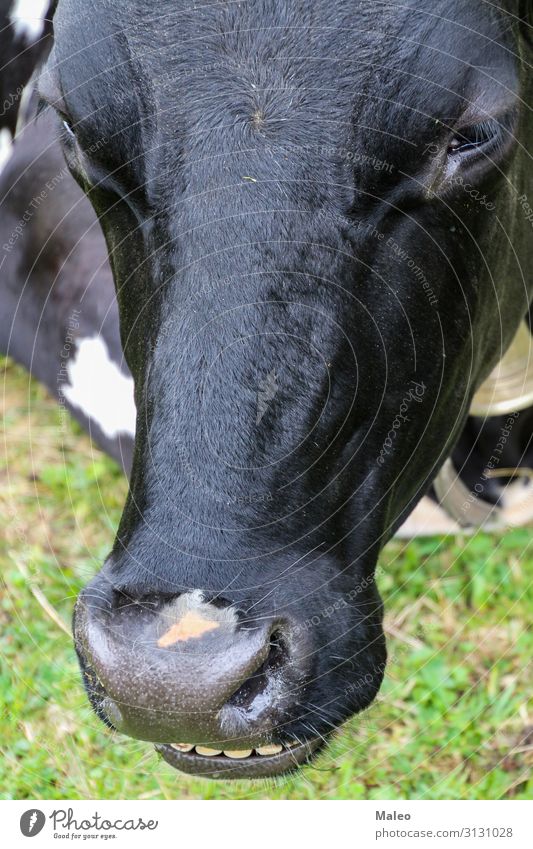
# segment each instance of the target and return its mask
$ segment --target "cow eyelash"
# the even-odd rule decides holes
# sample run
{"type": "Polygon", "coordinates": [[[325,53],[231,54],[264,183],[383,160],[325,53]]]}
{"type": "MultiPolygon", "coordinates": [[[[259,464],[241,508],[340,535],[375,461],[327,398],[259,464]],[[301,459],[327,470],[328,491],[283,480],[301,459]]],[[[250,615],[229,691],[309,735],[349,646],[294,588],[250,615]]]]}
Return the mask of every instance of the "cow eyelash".
{"type": "Polygon", "coordinates": [[[74,139],[75,137],[75,133],[70,123],[66,118],[62,117],[62,125],[65,131],[68,135],[69,136],[74,139]]]}
{"type": "Polygon", "coordinates": [[[44,113],[49,107],[49,103],[41,97],[40,97],[37,104],[36,115],[36,117],[38,117],[44,113]]]}
{"type": "Polygon", "coordinates": [[[497,117],[487,119],[464,127],[456,131],[448,147],[448,154],[453,157],[460,155],[469,158],[478,155],[492,155],[496,153],[501,154],[506,150],[510,149],[515,138],[519,114],[516,105],[497,117]]]}
{"type": "Polygon", "coordinates": [[[489,144],[499,137],[500,129],[496,121],[492,120],[487,120],[464,128],[457,132],[450,143],[448,152],[453,155],[480,149],[489,144]]]}
{"type": "MultiPolygon", "coordinates": [[[[55,111],[61,120],[62,126],[69,137],[75,138],[75,133],[69,118],[59,110],[55,108],[55,111]]],[[[43,98],[39,98],[36,113],[36,117],[38,117],[46,110],[53,107],[43,98]]]]}

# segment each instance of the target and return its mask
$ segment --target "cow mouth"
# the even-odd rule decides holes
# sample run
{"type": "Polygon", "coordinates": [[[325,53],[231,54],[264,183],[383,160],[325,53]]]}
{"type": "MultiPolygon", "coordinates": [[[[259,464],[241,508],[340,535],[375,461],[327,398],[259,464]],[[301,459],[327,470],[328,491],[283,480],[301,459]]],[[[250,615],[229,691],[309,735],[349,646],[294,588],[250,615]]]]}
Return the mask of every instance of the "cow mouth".
{"type": "Polygon", "coordinates": [[[300,743],[271,743],[252,749],[229,749],[223,750],[185,743],[169,744],[158,744],[155,748],[161,754],[165,761],[178,770],[185,773],[215,779],[259,778],[276,776],[293,771],[310,761],[324,744],[324,740],[319,737],[300,743]]]}
{"type": "MultiPolygon", "coordinates": [[[[225,749],[216,749],[199,744],[183,743],[154,744],[156,750],[168,764],[177,770],[187,774],[214,779],[242,779],[265,778],[279,776],[296,770],[310,762],[327,743],[328,734],[303,741],[269,741],[255,747],[246,749],[228,745],[225,749]]],[[[87,694],[97,716],[112,730],[118,730],[108,714],[108,700],[105,691],[92,667],[88,663],[82,646],[77,643],[76,647],[87,694]]]]}

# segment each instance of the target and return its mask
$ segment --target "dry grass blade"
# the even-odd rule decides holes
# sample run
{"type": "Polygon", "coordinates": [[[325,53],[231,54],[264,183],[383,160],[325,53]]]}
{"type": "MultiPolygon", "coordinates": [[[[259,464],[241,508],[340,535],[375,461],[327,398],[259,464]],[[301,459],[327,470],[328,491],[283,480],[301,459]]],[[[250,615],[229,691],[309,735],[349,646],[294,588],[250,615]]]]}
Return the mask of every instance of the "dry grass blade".
{"type": "Polygon", "coordinates": [[[14,562],[27,583],[34,597],[41,607],[57,626],[71,638],[72,634],[71,630],[54,607],[48,600],[43,592],[37,587],[35,587],[31,579],[31,576],[23,562],[16,558],[14,562]]]}

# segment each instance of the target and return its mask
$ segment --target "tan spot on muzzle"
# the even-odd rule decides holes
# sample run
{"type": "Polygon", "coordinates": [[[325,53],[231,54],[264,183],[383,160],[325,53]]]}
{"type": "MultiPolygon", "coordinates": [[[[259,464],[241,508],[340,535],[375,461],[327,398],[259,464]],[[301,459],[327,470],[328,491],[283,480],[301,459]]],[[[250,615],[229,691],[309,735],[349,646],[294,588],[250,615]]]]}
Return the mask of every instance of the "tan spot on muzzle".
{"type": "Polygon", "coordinates": [[[220,623],[212,620],[206,619],[196,610],[189,610],[184,616],[159,638],[157,645],[163,648],[173,645],[177,642],[182,642],[201,637],[206,633],[220,627],[220,623]]]}

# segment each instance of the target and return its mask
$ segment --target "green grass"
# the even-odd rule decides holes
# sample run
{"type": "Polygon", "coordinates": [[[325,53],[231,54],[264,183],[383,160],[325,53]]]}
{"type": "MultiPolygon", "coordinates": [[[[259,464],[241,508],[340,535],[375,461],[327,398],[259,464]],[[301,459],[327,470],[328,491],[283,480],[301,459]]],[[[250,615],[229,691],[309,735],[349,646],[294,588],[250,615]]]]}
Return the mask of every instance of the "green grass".
{"type": "Polygon", "coordinates": [[[532,797],[533,710],[531,701],[531,634],[527,631],[533,609],[531,531],[519,529],[500,538],[480,534],[471,539],[421,540],[406,545],[393,541],[382,555],[379,584],[386,605],[390,660],[384,685],[375,706],[346,725],[313,767],[281,782],[219,783],[183,777],[159,759],[150,745],[110,734],[91,712],[82,689],[71,639],[41,606],[44,600],[68,624],[77,592],[97,570],[112,541],[127,486],[117,467],[92,447],[87,437],[70,420],[62,421],[56,403],[22,371],[9,362],[1,362],[4,427],[0,457],[0,622],[1,798],[144,798],[436,799],[524,799],[532,797]]]}

